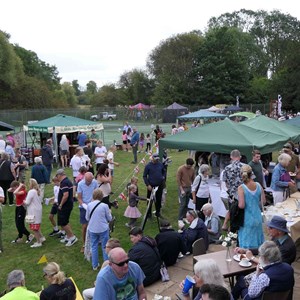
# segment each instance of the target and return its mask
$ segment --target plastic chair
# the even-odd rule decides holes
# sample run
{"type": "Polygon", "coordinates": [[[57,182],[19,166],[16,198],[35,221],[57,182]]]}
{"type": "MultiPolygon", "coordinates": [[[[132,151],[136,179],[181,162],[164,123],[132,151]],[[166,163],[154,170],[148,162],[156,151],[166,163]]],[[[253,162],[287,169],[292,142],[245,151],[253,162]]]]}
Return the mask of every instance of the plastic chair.
{"type": "Polygon", "coordinates": [[[265,291],[262,296],[262,300],[286,300],[290,299],[289,294],[290,296],[290,290],[282,292],[271,292],[265,291]]]}
{"type": "Polygon", "coordinates": [[[203,238],[201,238],[197,240],[192,244],[193,263],[193,265],[197,262],[194,258],[194,256],[206,254],[206,247],[205,242],[203,238]]]}

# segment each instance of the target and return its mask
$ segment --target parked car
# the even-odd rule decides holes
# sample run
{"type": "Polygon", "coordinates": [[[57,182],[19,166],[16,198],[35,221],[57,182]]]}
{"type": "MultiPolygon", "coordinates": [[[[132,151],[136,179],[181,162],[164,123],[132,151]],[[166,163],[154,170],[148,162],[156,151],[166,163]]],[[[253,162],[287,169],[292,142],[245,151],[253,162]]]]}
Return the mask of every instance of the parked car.
{"type": "Polygon", "coordinates": [[[94,121],[105,120],[115,120],[117,119],[117,115],[115,114],[110,113],[106,112],[102,112],[97,115],[93,115],[89,118],[94,121]]]}

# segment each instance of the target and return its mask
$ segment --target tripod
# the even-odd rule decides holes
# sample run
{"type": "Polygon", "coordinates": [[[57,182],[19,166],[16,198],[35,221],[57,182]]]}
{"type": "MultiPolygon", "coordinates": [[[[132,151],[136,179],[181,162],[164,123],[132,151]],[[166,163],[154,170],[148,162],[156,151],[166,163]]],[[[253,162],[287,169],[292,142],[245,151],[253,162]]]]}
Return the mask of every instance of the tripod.
{"type": "MultiPolygon", "coordinates": [[[[158,189],[158,187],[154,187],[156,188],[152,188],[151,194],[150,196],[150,200],[149,198],[148,203],[145,215],[144,216],[143,221],[141,227],[142,225],[142,230],[144,230],[147,220],[150,217],[148,216],[152,216],[152,212],[151,211],[152,205],[156,200],[155,196],[156,192],[158,189]]],[[[160,232],[160,227],[159,218],[156,216],[158,227],[158,228],[160,232]]]]}

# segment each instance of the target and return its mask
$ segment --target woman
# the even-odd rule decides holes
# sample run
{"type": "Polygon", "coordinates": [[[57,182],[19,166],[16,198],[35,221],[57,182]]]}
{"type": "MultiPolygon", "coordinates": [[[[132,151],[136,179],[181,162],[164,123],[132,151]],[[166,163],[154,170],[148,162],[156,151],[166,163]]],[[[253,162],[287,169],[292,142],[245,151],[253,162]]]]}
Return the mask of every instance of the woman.
{"type": "Polygon", "coordinates": [[[68,162],[69,146],[69,142],[65,134],[63,134],[61,138],[60,145],[59,143],[60,150],[60,154],[61,164],[62,168],[64,168],[68,166],[68,162]]]}
{"type": "Polygon", "coordinates": [[[100,165],[97,173],[96,178],[99,184],[99,187],[103,193],[103,197],[102,202],[107,204],[109,207],[110,208],[111,207],[111,203],[109,201],[109,196],[111,192],[111,180],[112,182],[111,172],[107,164],[104,163],[100,165]]]}
{"type": "Polygon", "coordinates": [[[207,164],[202,164],[199,168],[199,173],[194,180],[191,190],[192,190],[192,196],[193,202],[196,206],[196,211],[197,209],[200,213],[201,220],[205,220],[205,217],[201,210],[203,205],[207,203],[208,203],[210,193],[209,192],[209,187],[208,182],[209,176],[208,176],[210,168],[207,164]]]}
{"type": "Polygon", "coordinates": [[[186,215],[186,218],[190,225],[188,228],[183,231],[183,239],[186,245],[186,248],[189,253],[192,252],[192,245],[197,239],[202,238],[204,239],[206,247],[207,250],[208,248],[209,242],[207,229],[202,219],[198,217],[197,211],[189,210],[186,215]]]}
{"type": "Polygon", "coordinates": [[[49,285],[46,289],[42,290],[40,297],[41,300],[54,300],[58,299],[63,300],[76,300],[76,289],[74,284],[71,279],[66,278],[64,273],[60,270],[60,266],[54,262],[49,262],[43,270],[44,274],[44,278],[48,281],[49,285]]]}
{"type": "Polygon", "coordinates": [[[103,164],[103,160],[106,158],[107,150],[105,146],[103,146],[103,142],[102,140],[98,140],[97,143],[97,145],[95,149],[94,153],[96,160],[95,159],[96,165],[96,169],[98,172],[99,167],[103,164]]]}
{"type": "Polygon", "coordinates": [[[90,239],[91,250],[92,256],[92,264],[93,270],[97,270],[100,266],[98,256],[98,251],[99,241],[101,242],[103,261],[107,260],[108,258],[107,254],[105,250],[106,244],[109,238],[109,225],[108,223],[112,220],[112,216],[109,209],[108,205],[102,202],[103,194],[99,188],[93,191],[93,201],[88,204],[86,212],[86,220],[89,221],[87,229],[90,239]]]}
{"type": "Polygon", "coordinates": [[[40,227],[41,226],[42,216],[42,205],[40,199],[40,192],[38,184],[36,180],[31,178],[29,181],[29,190],[26,198],[23,204],[27,206],[27,217],[33,217],[32,223],[29,224],[30,228],[33,232],[36,239],[36,241],[33,245],[29,246],[32,248],[41,247],[43,242],[47,239],[42,235],[40,227]]]}
{"type": "Polygon", "coordinates": [[[239,277],[237,282],[235,286],[232,291],[233,298],[238,300],[240,295],[244,300],[258,300],[262,299],[262,295],[264,291],[275,292],[283,292],[288,290],[292,291],[294,286],[294,273],[293,269],[289,264],[281,262],[281,257],[280,250],[273,241],[265,241],[259,248],[259,263],[257,266],[256,271],[253,275],[249,285],[249,287],[247,287],[243,276],[239,277]]]}
{"type": "Polygon", "coordinates": [[[75,151],[75,154],[72,158],[70,162],[70,166],[72,167],[73,171],[73,176],[74,182],[79,173],[79,171],[80,167],[84,166],[85,167],[88,169],[90,162],[88,155],[84,154],[83,148],[81,147],[77,147],[75,151]]]}
{"type": "Polygon", "coordinates": [[[243,165],[241,169],[241,175],[243,184],[238,187],[238,206],[240,209],[244,209],[244,221],[243,226],[240,226],[238,233],[239,246],[243,248],[257,248],[264,242],[264,238],[262,226],[261,208],[261,204],[265,204],[265,195],[263,190],[260,184],[256,182],[251,178],[252,174],[252,168],[248,165],[243,165]]]}
{"type": "Polygon", "coordinates": [[[9,202],[9,205],[12,206],[13,204],[13,194],[10,192],[8,192],[9,187],[10,189],[10,184],[14,181],[16,177],[15,166],[10,160],[10,158],[8,154],[4,152],[4,153],[1,154],[0,167],[0,185],[2,188],[4,192],[4,200],[3,205],[7,204],[6,203],[8,193],[9,202]]]}
{"type": "MultiPolygon", "coordinates": [[[[204,284],[214,284],[222,286],[228,289],[228,288],[225,282],[222,274],[218,266],[214,260],[212,259],[206,259],[204,260],[200,260],[195,264],[194,269],[194,279],[196,283],[195,285],[198,289],[199,288],[204,284]]],[[[195,300],[200,300],[202,296],[200,290],[194,299],[195,300]]],[[[185,300],[189,300],[191,299],[188,293],[187,295],[183,295],[183,299],[185,300]]],[[[183,288],[184,281],[183,281],[179,287],[183,288]]]]}
{"type": "Polygon", "coordinates": [[[271,186],[273,196],[274,204],[282,202],[287,198],[287,194],[286,191],[287,191],[289,187],[295,187],[295,182],[291,180],[286,169],[289,164],[291,160],[291,156],[285,153],[282,153],[278,158],[278,162],[279,162],[275,167],[273,171],[271,182],[271,186]]]}
{"type": "Polygon", "coordinates": [[[42,163],[42,159],[39,157],[35,157],[34,160],[35,164],[32,168],[31,174],[31,178],[35,179],[39,186],[40,203],[41,202],[43,202],[44,194],[45,184],[48,183],[48,172],[46,168],[42,163]]]}

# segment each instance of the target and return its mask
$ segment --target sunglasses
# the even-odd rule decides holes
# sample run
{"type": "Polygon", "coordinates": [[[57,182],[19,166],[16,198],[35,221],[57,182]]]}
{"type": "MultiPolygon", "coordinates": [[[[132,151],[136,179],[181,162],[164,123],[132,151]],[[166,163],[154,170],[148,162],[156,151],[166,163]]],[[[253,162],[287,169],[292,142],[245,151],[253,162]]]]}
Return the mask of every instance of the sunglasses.
{"type": "Polygon", "coordinates": [[[120,267],[122,267],[126,264],[128,264],[129,260],[129,259],[126,260],[118,263],[112,262],[112,263],[120,267]]]}

